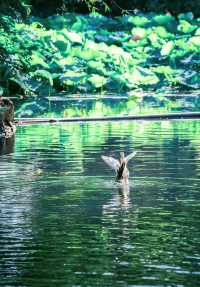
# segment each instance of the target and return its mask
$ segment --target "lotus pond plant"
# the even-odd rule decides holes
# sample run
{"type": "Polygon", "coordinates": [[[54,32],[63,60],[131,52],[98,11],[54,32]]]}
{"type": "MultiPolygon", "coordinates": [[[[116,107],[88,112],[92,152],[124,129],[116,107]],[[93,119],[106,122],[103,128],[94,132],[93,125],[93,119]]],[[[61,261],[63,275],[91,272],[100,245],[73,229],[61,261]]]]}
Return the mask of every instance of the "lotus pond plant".
{"type": "Polygon", "coordinates": [[[164,87],[175,89],[200,89],[199,67],[200,61],[200,18],[194,18],[193,13],[180,14],[177,18],[169,14],[139,13],[132,15],[126,15],[113,18],[105,17],[95,12],[85,15],[68,13],[61,15],[55,15],[47,18],[29,17],[22,21],[16,21],[5,15],[0,17],[0,45],[1,49],[0,62],[0,93],[31,96],[48,96],[63,91],[67,93],[95,93],[112,92],[116,93],[127,92],[138,89],[154,91],[164,87]]]}

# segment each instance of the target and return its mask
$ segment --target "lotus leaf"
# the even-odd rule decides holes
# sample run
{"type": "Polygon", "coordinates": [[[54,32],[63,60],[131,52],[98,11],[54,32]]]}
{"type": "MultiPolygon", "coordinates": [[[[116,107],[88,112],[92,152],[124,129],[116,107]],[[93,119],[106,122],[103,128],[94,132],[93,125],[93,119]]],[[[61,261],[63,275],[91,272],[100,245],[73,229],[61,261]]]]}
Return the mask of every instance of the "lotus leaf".
{"type": "Polygon", "coordinates": [[[107,79],[105,77],[101,76],[100,76],[97,74],[93,74],[88,78],[88,82],[93,86],[96,88],[100,88],[104,86],[107,82],[107,79]]]}
{"type": "Polygon", "coordinates": [[[159,78],[154,73],[147,69],[146,68],[138,67],[139,68],[135,68],[131,71],[129,77],[128,75],[128,80],[137,85],[142,85],[140,84],[147,85],[153,85],[158,83],[159,82],[159,78]]]}
{"type": "Polygon", "coordinates": [[[161,76],[162,76],[162,78],[167,80],[169,84],[172,84],[177,81],[176,78],[177,77],[179,76],[180,72],[179,70],[175,69],[173,69],[169,66],[159,66],[157,67],[153,67],[152,70],[153,71],[161,76]]]}
{"type": "Polygon", "coordinates": [[[166,29],[165,27],[159,26],[158,27],[154,27],[153,26],[152,31],[158,35],[158,37],[165,39],[167,38],[169,39],[174,37],[173,34],[169,33],[166,29]]]}
{"type": "Polygon", "coordinates": [[[129,16],[127,20],[128,23],[131,23],[138,27],[143,27],[150,23],[150,21],[147,17],[141,16],[129,16]]]}
{"type": "Polygon", "coordinates": [[[41,53],[37,52],[34,52],[32,55],[30,63],[31,66],[40,66],[46,69],[49,69],[49,66],[45,61],[41,53]]]}
{"type": "Polygon", "coordinates": [[[160,37],[155,33],[151,33],[148,37],[148,38],[150,41],[151,45],[155,48],[159,48],[163,45],[162,44],[160,37]]]}
{"type": "Polygon", "coordinates": [[[153,67],[152,70],[157,73],[164,74],[173,74],[174,70],[169,66],[160,66],[156,67],[153,67]]]}
{"type": "Polygon", "coordinates": [[[64,68],[64,66],[69,66],[74,65],[76,64],[76,60],[75,58],[71,56],[66,56],[68,57],[62,58],[56,62],[60,65],[60,66],[64,68]]]}
{"type": "Polygon", "coordinates": [[[111,90],[115,90],[117,88],[119,90],[121,90],[125,88],[128,88],[128,84],[129,84],[128,80],[126,79],[124,74],[120,74],[116,72],[112,72],[110,76],[110,80],[108,86],[111,90]]]}
{"type": "Polygon", "coordinates": [[[31,76],[38,78],[44,79],[47,80],[50,86],[53,86],[53,79],[51,73],[45,70],[37,70],[31,74],[33,75],[31,76]]]}
{"type": "Polygon", "coordinates": [[[71,71],[73,70],[65,72],[61,77],[60,75],[60,78],[61,82],[66,86],[75,86],[80,84],[84,84],[86,80],[86,75],[88,75],[84,72],[75,71],[71,71]]]}
{"type": "Polygon", "coordinates": [[[104,63],[103,63],[100,61],[92,61],[94,60],[88,62],[88,67],[96,72],[98,72],[104,75],[107,75],[108,73],[108,72],[105,67],[104,63]]]}
{"type": "Polygon", "coordinates": [[[186,13],[182,13],[178,15],[178,19],[180,20],[184,20],[189,21],[193,20],[194,16],[192,12],[188,12],[186,13]]]}
{"type": "Polygon", "coordinates": [[[195,37],[196,35],[200,36],[200,28],[198,28],[195,32],[195,37]]]}
{"type": "Polygon", "coordinates": [[[93,50],[94,49],[88,49],[86,50],[76,50],[75,55],[77,57],[87,61],[92,60],[98,60],[105,59],[106,55],[101,51],[97,49],[93,50]]]}
{"type": "Polygon", "coordinates": [[[76,22],[72,24],[74,25],[71,26],[71,30],[76,31],[74,32],[78,32],[83,31],[83,30],[87,25],[88,27],[88,23],[86,19],[80,17],[76,17],[76,22]]]}
{"type": "Polygon", "coordinates": [[[52,33],[51,31],[50,37],[46,37],[46,41],[48,41],[50,45],[51,42],[57,49],[58,49],[62,51],[65,51],[68,47],[68,41],[62,34],[58,33],[56,33],[53,31],[52,33]]]}
{"type": "Polygon", "coordinates": [[[116,81],[120,83],[121,84],[126,84],[127,81],[126,80],[123,74],[119,74],[119,73],[114,72],[111,74],[111,78],[116,81]]]}
{"type": "Polygon", "coordinates": [[[188,21],[184,20],[180,20],[178,27],[178,31],[184,33],[191,33],[197,29],[198,27],[198,26],[190,24],[188,21]]]}
{"type": "Polygon", "coordinates": [[[199,53],[200,51],[200,34],[199,36],[195,36],[190,38],[189,40],[189,44],[191,44],[195,45],[198,49],[199,53]]]}
{"type": "Polygon", "coordinates": [[[67,18],[68,17],[58,15],[57,16],[53,16],[49,17],[47,22],[48,26],[49,26],[53,29],[58,30],[62,29],[67,26],[68,23],[67,18]]]}
{"type": "Polygon", "coordinates": [[[170,41],[168,42],[164,45],[163,46],[161,50],[161,56],[168,56],[174,47],[174,45],[175,45],[173,41],[170,41]]]}
{"type": "Polygon", "coordinates": [[[133,28],[131,31],[132,35],[141,37],[142,38],[147,36],[147,30],[143,28],[133,28]]]}
{"type": "Polygon", "coordinates": [[[73,43],[83,44],[82,43],[82,37],[80,36],[81,35],[75,32],[69,31],[66,29],[62,29],[60,33],[63,33],[61,34],[65,36],[63,37],[65,37],[70,41],[73,43]]]}
{"type": "Polygon", "coordinates": [[[164,14],[166,15],[157,15],[153,17],[153,21],[157,24],[161,26],[166,26],[172,21],[175,19],[172,15],[164,14]]]}
{"type": "MultiPolygon", "coordinates": [[[[144,89],[150,89],[152,85],[171,84],[181,87],[197,88],[198,75],[191,72],[197,73],[199,66],[200,44],[200,36],[199,19],[195,19],[192,13],[179,14],[178,20],[169,14],[157,15],[153,13],[139,13],[135,15],[128,15],[112,19],[95,13],[88,15],[69,14],[53,16],[46,19],[37,18],[33,16],[20,24],[12,20],[13,25],[8,25],[9,33],[0,28],[0,45],[2,49],[1,58],[6,60],[0,63],[3,67],[0,71],[1,83],[2,87],[7,87],[7,81],[11,81],[10,91],[12,87],[33,90],[38,93],[42,91],[48,83],[56,88],[74,92],[79,91],[83,92],[94,91],[99,88],[115,91],[126,91],[140,87],[144,89]],[[14,85],[13,76],[16,72],[17,78],[14,85]],[[184,71],[189,69],[189,74],[184,71]]],[[[3,92],[0,87],[0,95],[3,92]]]]}

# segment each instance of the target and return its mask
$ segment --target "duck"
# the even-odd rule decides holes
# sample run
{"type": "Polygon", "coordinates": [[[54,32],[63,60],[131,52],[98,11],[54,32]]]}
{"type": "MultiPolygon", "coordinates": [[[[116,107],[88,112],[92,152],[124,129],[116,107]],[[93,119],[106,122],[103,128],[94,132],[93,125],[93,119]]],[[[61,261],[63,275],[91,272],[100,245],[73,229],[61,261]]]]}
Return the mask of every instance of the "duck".
{"type": "Polygon", "coordinates": [[[106,156],[102,155],[101,157],[104,162],[117,173],[115,178],[116,182],[121,182],[129,184],[128,183],[129,175],[129,171],[127,167],[128,161],[133,158],[136,154],[137,152],[133,151],[135,152],[133,152],[126,156],[124,152],[120,152],[120,156],[119,160],[109,156],[106,156]]]}
{"type": "Polygon", "coordinates": [[[9,99],[0,97],[0,138],[9,138],[13,136],[15,134],[16,130],[16,126],[14,123],[14,106],[13,102],[9,99]]]}

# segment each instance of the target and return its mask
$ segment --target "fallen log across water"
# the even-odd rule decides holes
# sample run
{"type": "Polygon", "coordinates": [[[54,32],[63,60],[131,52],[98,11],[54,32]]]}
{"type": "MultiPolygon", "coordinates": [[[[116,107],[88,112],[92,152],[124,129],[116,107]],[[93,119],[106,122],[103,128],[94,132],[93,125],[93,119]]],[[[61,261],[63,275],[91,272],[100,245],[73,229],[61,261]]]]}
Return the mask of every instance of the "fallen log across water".
{"type": "Polygon", "coordinates": [[[163,114],[141,115],[135,115],[113,116],[91,117],[84,117],[52,118],[24,118],[16,119],[15,121],[18,125],[37,124],[61,123],[74,122],[87,122],[108,121],[118,121],[139,120],[145,120],[149,121],[164,120],[188,119],[200,119],[200,112],[186,112],[182,113],[169,113],[163,114]]]}

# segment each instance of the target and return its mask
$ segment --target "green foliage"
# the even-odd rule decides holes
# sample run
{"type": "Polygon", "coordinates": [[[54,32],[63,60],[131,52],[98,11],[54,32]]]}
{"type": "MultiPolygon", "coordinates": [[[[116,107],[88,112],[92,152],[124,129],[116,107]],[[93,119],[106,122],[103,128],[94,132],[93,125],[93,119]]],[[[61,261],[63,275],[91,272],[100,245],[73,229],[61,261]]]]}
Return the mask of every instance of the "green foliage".
{"type": "Polygon", "coordinates": [[[113,19],[107,18],[95,12],[88,15],[68,14],[53,16],[46,19],[42,19],[31,17],[24,22],[16,22],[10,17],[2,15],[0,23],[3,23],[0,29],[0,44],[2,51],[0,61],[1,91],[17,94],[43,94],[45,87],[51,87],[51,92],[61,91],[70,92],[94,92],[98,91],[119,92],[127,92],[131,90],[141,88],[145,90],[159,89],[161,87],[167,87],[190,88],[195,89],[199,88],[199,81],[200,31],[200,22],[190,13],[179,15],[178,20],[168,14],[162,14],[158,15],[151,13],[124,16],[113,19]],[[187,76],[187,71],[191,72],[187,76]]]}
{"type": "Polygon", "coordinates": [[[88,78],[89,84],[90,82],[92,86],[96,89],[96,88],[100,88],[104,86],[105,85],[107,81],[105,77],[95,74],[93,74],[88,78]]]}
{"type": "Polygon", "coordinates": [[[191,33],[197,29],[198,27],[197,25],[193,25],[188,22],[185,20],[181,20],[179,21],[180,23],[177,28],[178,30],[179,31],[183,33],[191,33]]]}
{"type": "Polygon", "coordinates": [[[53,79],[51,73],[47,72],[49,71],[43,70],[38,70],[34,71],[32,74],[31,72],[31,76],[41,79],[43,79],[47,81],[50,86],[53,86],[53,79]]]}
{"type": "Polygon", "coordinates": [[[168,56],[172,50],[174,46],[174,42],[172,41],[170,41],[166,43],[162,48],[160,54],[161,52],[161,56],[168,56]]]}

